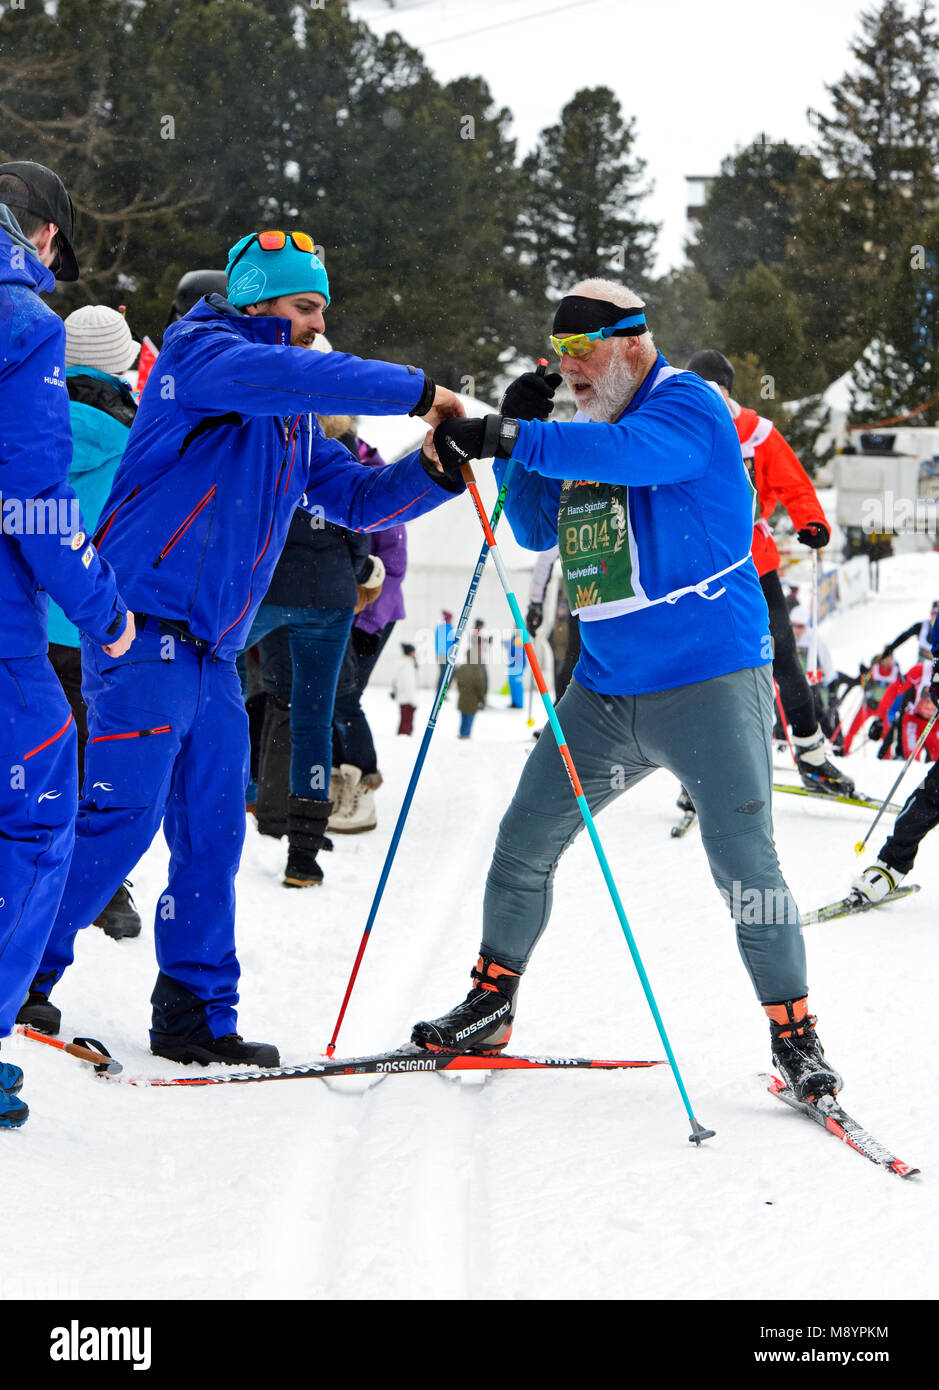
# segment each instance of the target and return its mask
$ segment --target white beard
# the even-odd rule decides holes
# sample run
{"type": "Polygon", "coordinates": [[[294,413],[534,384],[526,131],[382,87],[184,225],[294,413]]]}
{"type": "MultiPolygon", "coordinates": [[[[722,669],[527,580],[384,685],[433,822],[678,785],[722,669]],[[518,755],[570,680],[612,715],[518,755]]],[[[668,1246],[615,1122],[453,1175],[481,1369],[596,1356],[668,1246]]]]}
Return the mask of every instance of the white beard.
{"type": "Polygon", "coordinates": [[[631,370],[625,358],[618,355],[612,358],[605,372],[593,382],[593,394],[587,403],[577,402],[582,414],[594,422],[612,422],[620,416],[635,394],[645,375],[646,365],[641,366],[635,371],[631,370]]]}

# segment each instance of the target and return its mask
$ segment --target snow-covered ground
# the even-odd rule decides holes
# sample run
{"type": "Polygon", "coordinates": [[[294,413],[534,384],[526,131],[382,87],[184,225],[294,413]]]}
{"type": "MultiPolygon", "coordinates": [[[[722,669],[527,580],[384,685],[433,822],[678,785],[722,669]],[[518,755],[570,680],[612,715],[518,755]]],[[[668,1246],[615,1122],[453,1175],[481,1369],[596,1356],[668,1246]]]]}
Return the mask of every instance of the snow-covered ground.
{"type": "MultiPolygon", "coordinates": [[[[16,1298],[651,1299],[829,1298],[926,1299],[939,1295],[931,1182],[939,1166],[939,1129],[932,1076],[939,834],[925,841],[913,876],[924,891],[894,908],[806,930],[813,1003],[827,1051],[845,1075],[845,1106],[925,1176],[903,1183],[850,1152],[764,1094],[756,1074],[768,1066],[767,1029],[737,954],[732,924],[710,880],[697,834],[670,840],[676,785],[657,772],[597,822],[697,1113],[718,1136],[696,1151],[670,1072],[494,1074],[483,1086],[431,1074],[198,1089],[139,1090],[96,1080],[82,1064],[19,1038],[4,1042],[3,1056],[26,1067],[30,1122],[0,1138],[6,1202],[4,1244],[30,1256],[0,1274],[0,1296],[16,1298]]],[[[468,743],[457,742],[453,699],[442,715],[341,1037],[340,1053],[368,1052],[403,1042],[414,1019],[448,1008],[464,993],[476,953],[484,879],[496,826],[532,744],[525,717],[496,694],[468,743]]],[[[376,833],[336,840],[323,887],[298,893],[280,887],[284,847],[249,830],[239,889],[243,1034],[279,1044],[286,1063],[313,1059],[329,1038],[419,739],[394,738],[396,707],[380,687],[367,696],[385,778],[376,833]]],[[[532,1053],[660,1057],[661,1047],[592,852],[582,835],[559,870],[553,919],[524,980],[513,1046],[532,1053]]],[[[154,964],[150,925],[138,941],[115,943],[93,928],[79,942],[78,960],[57,991],[64,1034],[103,1038],[131,1076],[181,1071],[148,1055],[146,1037],[154,964]]],[[[816,906],[846,892],[870,813],[779,796],[775,808],[780,861],[801,905],[816,906]]],[[[939,590],[939,554],[884,562],[880,595],[824,625],[836,662],[847,671],[922,614],[939,590]]],[[[166,851],[160,839],[133,874],[135,897],[147,919],[164,884],[166,851]]],[[[846,764],[862,789],[884,794],[900,765],[878,762],[869,743],[846,764]]]]}

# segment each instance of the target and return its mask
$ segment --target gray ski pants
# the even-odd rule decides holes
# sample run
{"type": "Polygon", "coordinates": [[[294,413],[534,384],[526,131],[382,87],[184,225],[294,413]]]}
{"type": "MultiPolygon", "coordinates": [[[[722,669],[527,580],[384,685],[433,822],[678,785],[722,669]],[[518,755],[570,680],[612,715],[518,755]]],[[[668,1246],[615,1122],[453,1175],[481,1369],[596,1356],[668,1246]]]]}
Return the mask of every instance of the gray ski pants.
{"type": "MultiPolygon", "coordinates": [[[[746,669],[667,691],[631,696],[600,695],[572,680],[556,711],[593,815],[658,767],[667,768],[685,786],[694,801],[711,873],[736,922],[738,947],[761,1004],[802,998],[807,992],[805,956],[798,910],[782,876],[775,851],[771,814],[773,693],[771,666],[746,669]]],[[[554,735],[547,728],[527,761],[512,802],[502,820],[488,876],[484,902],[482,954],[522,972],[549,919],[555,870],[560,857],[584,826],[554,735]]],[[[625,867],[634,878],[643,871],[619,846],[606,844],[614,876],[625,867]]]]}

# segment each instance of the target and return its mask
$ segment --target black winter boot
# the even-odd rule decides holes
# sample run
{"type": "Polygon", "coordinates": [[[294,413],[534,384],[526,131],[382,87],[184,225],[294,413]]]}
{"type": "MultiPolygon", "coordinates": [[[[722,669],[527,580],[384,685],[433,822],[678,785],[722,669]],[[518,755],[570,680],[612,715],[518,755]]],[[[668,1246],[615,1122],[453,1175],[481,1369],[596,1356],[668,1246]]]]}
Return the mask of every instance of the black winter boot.
{"type": "Polygon", "coordinates": [[[797,737],[793,739],[797,770],[805,787],[810,790],[815,790],[849,797],[854,795],[855,787],[853,780],[843,774],[826,756],[823,735],[818,732],[810,738],[801,739],[797,737]]]}
{"type": "Polygon", "coordinates": [[[258,756],[257,796],[255,811],[259,834],[279,838],[288,832],[288,796],[291,753],[290,703],[270,694],[266,702],[258,756]]]}
{"type": "Polygon", "coordinates": [[[244,1041],[238,1034],[233,1033],[214,1039],[209,1036],[203,1041],[151,1038],[151,1054],[185,1064],[194,1062],[204,1066],[216,1063],[231,1065],[253,1065],[261,1067],[278,1067],[280,1062],[278,1050],[272,1045],[244,1041]]]}
{"type": "Polygon", "coordinates": [[[129,881],[125,881],[116,891],[109,903],[95,920],[93,924],[101,928],[112,939],[134,938],[140,935],[141,927],[141,920],[128,890],[129,881]]]}
{"type": "Polygon", "coordinates": [[[285,886],[299,888],[320,885],[325,875],[316,860],[317,853],[323,849],[327,822],[332,810],[332,802],[295,797],[291,795],[288,801],[288,829],[289,845],[287,863],[283,882],[285,886]]]}
{"type": "Polygon", "coordinates": [[[27,997],[16,1016],[16,1023],[24,1025],[51,1036],[58,1035],[61,1022],[61,1011],[49,1000],[47,990],[51,989],[57,977],[55,972],[49,972],[45,975],[34,977],[27,997]]]}
{"type": "Polygon", "coordinates": [[[214,1038],[206,1020],[206,1002],[181,983],[160,971],[151,998],[153,1013],[150,1034],[150,1049],[153,1054],[183,1063],[197,1062],[202,1065],[217,1063],[249,1065],[268,1067],[279,1065],[279,1053],[274,1045],[243,1041],[236,1032],[214,1038]]]}
{"type": "Polygon", "coordinates": [[[826,1059],[820,1042],[815,1033],[816,1017],[807,1013],[806,998],[799,1000],[763,1006],[770,1020],[773,1061],[790,1090],[800,1101],[811,1101],[825,1094],[836,1095],[843,1085],[842,1078],[826,1059]]]}
{"type": "Polygon", "coordinates": [[[412,1030],[411,1041],[429,1050],[468,1052],[490,1055],[500,1052],[507,1044],[511,1035],[515,1009],[515,999],[521,975],[482,955],[471,973],[473,987],[462,1003],[445,1015],[428,1022],[418,1022],[412,1030]]]}

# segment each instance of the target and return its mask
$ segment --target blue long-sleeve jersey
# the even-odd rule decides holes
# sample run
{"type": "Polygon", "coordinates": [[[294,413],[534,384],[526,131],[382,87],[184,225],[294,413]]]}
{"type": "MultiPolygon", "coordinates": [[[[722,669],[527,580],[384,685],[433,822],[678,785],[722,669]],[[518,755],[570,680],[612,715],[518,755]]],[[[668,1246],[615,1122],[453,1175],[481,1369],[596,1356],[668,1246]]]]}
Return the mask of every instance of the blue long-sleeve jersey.
{"type": "MultiPolygon", "coordinates": [[[[558,544],[558,513],[563,480],[621,484],[627,493],[632,570],[643,597],[629,613],[587,608],[580,610],[582,654],[574,675],[581,684],[602,693],[625,695],[662,691],[742,669],[768,664],[772,659],[767,608],[750,554],[753,526],[753,496],[730,414],[716,390],[693,374],[674,370],[661,355],[617,422],[522,422],[513,455],[518,465],[504,510],[517,541],[530,549],[545,550],[558,544]],[[654,602],[719,575],[702,593],[689,593],[672,602],[654,602]]],[[[505,464],[495,465],[500,483],[505,464]]]]}
{"type": "Polygon", "coordinates": [[[125,454],[101,517],[96,541],[117,572],[125,600],[134,610],[184,622],[222,658],[239,652],[266,590],[298,504],[319,517],[362,532],[399,524],[434,508],[450,497],[425,475],[416,452],[395,465],[365,470],[338,441],[326,439],[313,414],[405,414],[421,399],[424,375],[412,368],[289,346],[289,322],[280,318],[243,316],[218,296],[210,296],[167,330],[161,353],[144,389],[125,454]]]}

